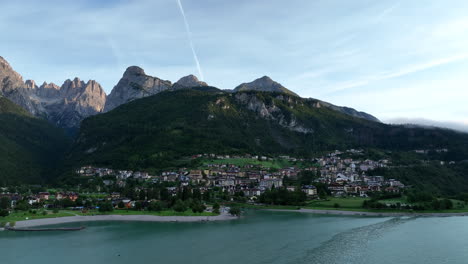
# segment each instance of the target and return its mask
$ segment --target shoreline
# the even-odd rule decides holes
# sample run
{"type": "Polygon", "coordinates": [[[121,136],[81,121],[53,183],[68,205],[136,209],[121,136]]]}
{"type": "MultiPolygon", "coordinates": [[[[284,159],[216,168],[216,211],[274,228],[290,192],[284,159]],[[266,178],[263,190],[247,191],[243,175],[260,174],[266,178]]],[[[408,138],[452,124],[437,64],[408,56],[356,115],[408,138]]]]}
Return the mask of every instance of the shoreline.
{"type": "Polygon", "coordinates": [[[71,216],[52,218],[35,219],[29,220],[17,221],[14,228],[25,228],[49,225],[53,225],[70,223],[83,222],[108,221],[127,221],[150,222],[202,222],[223,221],[234,220],[239,218],[228,214],[221,214],[217,216],[166,216],[144,215],[105,215],[83,216],[71,216]]]}
{"type": "Polygon", "coordinates": [[[388,212],[374,212],[356,211],[336,210],[306,209],[302,208],[298,210],[286,209],[263,209],[261,210],[280,212],[292,212],[307,213],[327,215],[334,215],[357,216],[363,216],[386,217],[397,217],[406,216],[427,217],[439,217],[462,216],[468,216],[468,212],[454,213],[414,213],[394,212],[396,213],[388,212]]]}

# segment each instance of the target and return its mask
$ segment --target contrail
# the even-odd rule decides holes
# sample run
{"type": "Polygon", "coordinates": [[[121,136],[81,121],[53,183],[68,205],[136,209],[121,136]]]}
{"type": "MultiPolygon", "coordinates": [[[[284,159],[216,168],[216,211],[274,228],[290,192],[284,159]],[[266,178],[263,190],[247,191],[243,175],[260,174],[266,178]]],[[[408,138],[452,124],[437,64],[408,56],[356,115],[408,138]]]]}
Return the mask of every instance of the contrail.
{"type": "Polygon", "coordinates": [[[199,76],[201,79],[201,81],[204,81],[204,77],[203,74],[199,61],[197,54],[195,50],[194,44],[192,40],[192,36],[188,21],[187,20],[181,1],[182,0],[177,0],[178,5],[182,16],[184,21],[185,26],[187,35],[193,55],[199,74],[199,76]]]}

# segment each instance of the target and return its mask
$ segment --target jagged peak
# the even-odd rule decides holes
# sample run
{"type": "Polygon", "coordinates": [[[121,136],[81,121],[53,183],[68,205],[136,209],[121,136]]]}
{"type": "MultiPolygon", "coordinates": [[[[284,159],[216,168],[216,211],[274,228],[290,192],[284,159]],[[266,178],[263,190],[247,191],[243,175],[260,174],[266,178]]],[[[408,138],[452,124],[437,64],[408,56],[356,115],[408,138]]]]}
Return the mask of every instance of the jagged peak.
{"type": "Polygon", "coordinates": [[[61,89],[59,88],[61,87],[52,82],[50,83],[48,83],[44,81],[41,86],[38,87],[41,89],[49,88],[47,89],[53,88],[57,90],[61,89]]]}
{"type": "Polygon", "coordinates": [[[124,76],[141,75],[146,75],[145,71],[141,67],[135,66],[131,66],[127,68],[123,75],[124,76]]]}
{"type": "Polygon", "coordinates": [[[243,83],[238,86],[233,90],[236,92],[253,90],[251,91],[279,92],[280,92],[296,96],[298,96],[298,95],[286,88],[284,86],[277,82],[271,79],[270,77],[265,75],[265,76],[259,78],[254,80],[254,81],[247,83],[243,83]]]}
{"type": "Polygon", "coordinates": [[[26,88],[30,89],[34,89],[38,87],[37,86],[34,80],[29,80],[29,79],[25,81],[25,84],[26,88]]]}
{"type": "Polygon", "coordinates": [[[191,74],[180,78],[175,84],[174,82],[174,86],[180,86],[189,88],[192,87],[198,87],[207,86],[209,85],[205,82],[199,80],[195,75],[191,74]]]}
{"type": "Polygon", "coordinates": [[[1,55],[0,58],[0,64],[1,64],[11,67],[7,60],[5,60],[1,55]]]}

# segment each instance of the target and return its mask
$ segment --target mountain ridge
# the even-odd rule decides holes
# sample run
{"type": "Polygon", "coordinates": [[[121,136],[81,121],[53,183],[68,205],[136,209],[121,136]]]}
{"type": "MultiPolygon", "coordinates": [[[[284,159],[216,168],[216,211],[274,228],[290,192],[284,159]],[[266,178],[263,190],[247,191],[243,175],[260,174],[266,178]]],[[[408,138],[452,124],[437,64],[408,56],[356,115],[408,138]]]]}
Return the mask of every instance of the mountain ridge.
{"type": "Polygon", "coordinates": [[[68,79],[60,86],[52,83],[48,84],[45,81],[40,87],[32,80],[23,81],[22,76],[14,70],[8,62],[1,56],[0,63],[0,93],[35,116],[43,118],[66,130],[73,130],[77,128],[82,120],[87,117],[101,112],[104,106],[106,99],[106,95],[100,84],[93,80],[85,82],[76,77],[72,80],[68,79]]]}
{"type": "MultiPolygon", "coordinates": [[[[129,66],[108,96],[98,82],[91,80],[84,82],[77,77],[65,80],[61,86],[45,82],[39,86],[32,80],[23,81],[22,76],[14,70],[2,56],[0,62],[0,80],[3,84],[0,88],[0,93],[27,110],[35,116],[42,117],[68,131],[77,131],[82,120],[90,116],[109,111],[121,105],[140,98],[151,96],[164,91],[172,91],[180,89],[188,89],[198,87],[210,87],[206,82],[200,81],[195,75],[189,75],[181,78],[173,84],[170,81],[147,75],[143,69],[137,66],[129,66]]],[[[231,91],[219,90],[223,92],[238,92],[251,91],[276,92],[299,96],[266,75],[251,82],[241,84],[231,91]]],[[[372,115],[346,107],[341,107],[322,101],[322,105],[350,115],[378,122],[380,121],[372,115]]]]}

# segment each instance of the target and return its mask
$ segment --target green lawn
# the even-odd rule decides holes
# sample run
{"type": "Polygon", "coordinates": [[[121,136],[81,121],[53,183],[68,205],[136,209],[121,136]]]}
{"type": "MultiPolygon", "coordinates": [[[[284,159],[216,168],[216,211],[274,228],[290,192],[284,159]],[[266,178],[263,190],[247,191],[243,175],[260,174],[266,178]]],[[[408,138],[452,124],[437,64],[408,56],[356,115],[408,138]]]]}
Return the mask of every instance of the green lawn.
{"type": "Polygon", "coordinates": [[[36,219],[51,218],[73,216],[79,213],[77,212],[64,210],[54,214],[52,211],[46,210],[47,214],[45,216],[41,213],[45,210],[38,210],[36,214],[32,214],[34,213],[19,211],[21,212],[14,212],[9,215],[10,216],[4,217],[0,217],[0,222],[14,222],[19,221],[36,219]]]}
{"type": "Polygon", "coordinates": [[[229,159],[217,159],[207,160],[202,163],[206,166],[208,164],[232,164],[237,166],[254,165],[261,165],[267,168],[279,169],[292,166],[292,163],[286,160],[280,159],[276,159],[272,161],[260,161],[256,159],[244,158],[231,158],[229,159]]]}
{"type": "Polygon", "coordinates": [[[250,209],[279,209],[292,210],[296,210],[300,208],[302,206],[297,206],[279,205],[256,205],[244,203],[231,203],[233,204],[229,204],[229,206],[233,207],[237,206],[238,207],[250,209]]]}

